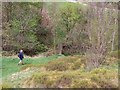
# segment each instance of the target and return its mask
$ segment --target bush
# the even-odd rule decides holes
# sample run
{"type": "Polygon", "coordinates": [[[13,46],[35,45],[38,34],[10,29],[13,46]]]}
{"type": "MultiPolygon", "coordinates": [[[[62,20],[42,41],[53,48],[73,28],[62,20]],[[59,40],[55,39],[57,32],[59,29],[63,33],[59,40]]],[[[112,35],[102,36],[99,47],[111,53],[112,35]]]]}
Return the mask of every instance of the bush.
{"type": "Polygon", "coordinates": [[[61,77],[58,78],[54,86],[55,87],[59,88],[62,87],[67,88],[65,87],[70,87],[71,83],[72,83],[72,79],[73,79],[75,75],[72,75],[68,73],[66,74],[67,73],[63,73],[61,77]]]}
{"type": "Polygon", "coordinates": [[[33,86],[32,87],[34,87],[34,88],[47,88],[48,86],[49,88],[53,88],[55,86],[56,81],[57,81],[58,77],[60,77],[61,73],[58,72],[54,72],[55,71],[51,72],[50,70],[49,72],[42,72],[41,74],[40,72],[37,72],[31,76],[32,76],[29,78],[28,79],[24,80],[25,82],[23,83],[23,86],[27,86],[28,89],[33,84],[33,86]],[[34,83],[34,84],[33,83],[34,83]]]}
{"type": "Polygon", "coordinates": [[[79,68],[81,65],[81,61],[79,60],[79,56],[69,56],[67,57],[60,58],[55,61],[52,61],[50,62],[45,66],[47,70],[51,71],[52,70],[63,71],[71,69],[75,70],[73,69],[79,69],[79,68]],[[78,60],[78,61],[77,62],[77,60],[78,60]],[[80,65],[79,66],[79,64],[80,64],[80,65]]]}
{"type": "Polygon", "coordinates": [[[97,88],[97,87],[96,83],[93,82],[89,79],[75,79],[72,84],[71,87],[74,88],[97,88]]]}
{"type": "Polygon", "coordinates": [[[66,63],[62,61],[53,61],[55,62],[50,62],[47,66],[46,64],[46,69],[52,71],[56,70],[59,71],[64,71],[68,69],[69,67],[68,63],[66,63]]]}
{"type": "Polygon", "coordinates": [[[45,52],[49,49],[48,48],[46,45],[38,43],[36,44],[35,42],[35,44],[31,46],[30,45],[16,46],[12,46],[14,47],[10,46],[12,47],[8,47],[9,48],[13,47],[11,48],[13,49],[8,50],[6,49],[2,49],[5,51],[2,51],[2,55],[6,56],[10,56],[14,55],[18,53],[20,49],[23,49],[24,53],[25,54],[29,56],[32,56],[37,54],[41,52],[45,52]]]}
{"type": "Polygon", "coordinates": [[[81,68],[85,68],[85,64],[80,60],[82,59],[77,59],[79,60],[76,60],[73,64],[71,68],[72,70],[76,70],[81,68]]]}
{"type": "Polygon", "coordinates": [[[113,78],[114,80],[119,77],[115,77],[117,76],[117,72],[112,70],[112,71],[105,68],[99,68],[97,69],[93,69],[95,70],[91,71],[91,76],[90,77],[93,82],[97,83],[97,85],[100,85],[98,86],[104,88],[117,87],[117,83],[116,85],[117,82],[112,82],[113,78]],[[112,72],[112,73],[111,74],[111,72],[112,72]]]}
{"type": "Polygon", "coordinates": [[[17,54],[13,51],[2,51],[2,56],[11,56],[17,54]]]}
{"type": "Polygon", "coordinates": [[[33,87],[39,87],[39,85],[43,85],[46,89],[46,87],[49,88],[69,88],[67,87],[72,88],[114,88],[118,87],[118,77],[117,72],[113,70],[112,72],[111,70],[104,68],[99,68],[95,69],[90,72],[84,71],[80,69],[76,70],[59,71],[49,71],[37,72],[30,77],[30,78],[26,80],[24,80],[28,82],[26,84],[31,86],[32,82],[33,83],[36,85],[33,87]]]}
{"type": "Polygon", "coordinates": [[[2,88],[13,88],[11,84],[9,83],[3,83],[2,86],[2,88]]]}
{"type": "Polygon", "coordinates": [[[35,82],[43,84],[45,84],[45,82],[46,82],[48,78],[46,77],[49,76],[45,73],[35,73],[37,74],[33,74],[32,78],[34,81],[35,82]]]}
{"type": "MultiPolygon", "coordinates": [[[[118,87],[118,72],[117,68],[107,68],[103,66],[100,67],[92,70],[93,71],[88,71],[81,65],[85,65],[85,58],[83,57],[80,58],[80,56],[69,56],[67,57],[62,57],[57,59],[56,61],[52,61],[47,64],[42,65],[42,68],[44,68],[44,70],[41,70],[40,66],[39,69],[40,67],[39,71],[35,72],[31,77],[26,80],[25,81],[28,86],[28,88],[32,86],[31,85],[34,87],[41,88],[41,87],[48,88],[114,88],[118,87]],[[47,70],[49,71],[46,71],[47,70]]],[[[109,67],[111,67],[110,65],[109,67]]]]}
{"type": "Polygon", "coordinates": [[[42,44],[38,44],[35,48],[37,52],[37,53],[42,52],[44,52],[48,50],[48,47],[46,45],[42,44]]]}
{"type": "Polygon", "coordinates": [[[118,54],[120,54],[120,50],[115,50],[117,51],[113,51],[108,54],[112,57],[118,58],[118,54]]]}
{"type": "Polygon", "coordinates": [[[48,50],[48,47],[43,44],[40,44],[38,43],[32,47],[29,47],[25,46],[22,48],[24,52],[26,55],[33,56],[42,52],[44,52],[48,50]]]}
{"type": "Polygon", "coordinates": [[[98,68],[93,70],[92,69],[91,73],[98,74],[103,74],[103,75],[107,73],[105,72],[110,72],[110,71],[104,68],[98,68]]]}
{"type": "Polygon", "coordinates": [[[117,63],[118,63],[119,60],[117,60],[119,59],[114,57],[108,56],[105,58],[105,63],[104,61],[103,65],[111,65],[117,63]]]}

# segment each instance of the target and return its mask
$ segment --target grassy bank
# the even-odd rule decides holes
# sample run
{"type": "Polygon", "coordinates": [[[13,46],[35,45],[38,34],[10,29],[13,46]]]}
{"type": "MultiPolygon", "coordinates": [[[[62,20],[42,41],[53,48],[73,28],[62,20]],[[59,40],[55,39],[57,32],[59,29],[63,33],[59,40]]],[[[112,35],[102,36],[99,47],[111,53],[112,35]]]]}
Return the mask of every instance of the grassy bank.
{"type": "Polygon", "coordinates": [[[24,60],[26,64],[18,66],[17,64],[19,60],[16,58],[8,58],[4,57],[3,60],[3,67],[4,69],[3,74],[5,78],[3,81],[3,87],[8,87],[27,88],[114,88],[118,87],[118,62],[117,64],[118,59],[114,57],[107,57],[107,62],[103,63],[105,64],[96,69],[94,69],[91,71],[87,71],[86,68],[85,61],[85,57],[83,56],[62,56],[63,57],[59,58],[61,56],[56,55],[53,56],[41,58],[25,58],[24,60]]]}

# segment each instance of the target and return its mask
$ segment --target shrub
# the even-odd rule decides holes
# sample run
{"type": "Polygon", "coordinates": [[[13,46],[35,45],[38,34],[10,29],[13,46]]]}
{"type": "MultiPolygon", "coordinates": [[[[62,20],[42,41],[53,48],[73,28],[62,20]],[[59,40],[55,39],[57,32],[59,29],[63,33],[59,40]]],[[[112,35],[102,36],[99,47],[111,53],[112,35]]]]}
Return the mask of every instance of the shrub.
{"type": "Polygon", "coordinates": [[[31,85],[32,84],[34,83],[34,86],[33,87],[39,88],[44,87],[44,88],[48,87],[51,88],[49,87],[53,88],[55,84],[56,80],[57,82],[58,77],[60,77],[61,73],[53,71],[51,72],[52,71],[49,71],[45,72],[41,72],[43,73],[37,72],[34,74],[29,78],[23,81],[25,81],[23,84],[24,87],[26,84],[28,89],[31,85]]]}
{"type": "Polygon", "coordinates": [[[2,88],[13,88],[11,84],[9,83],[5,83],[5,81],[2,85],[2,88]]]}
{"type": "Polygon", "coordinates": [[[47,70],[55,70],[59,71],[72,70],[76,70],[81,68],[85,68],[85,58],[78,56],[68,56],[66,57],[60,58],[55,61],[52,61],[50,62],[45,66],[47,70]]]}
{"type": "Polygon", "coordinates": [[[97,88],[97,87],[96,83],[93,82],[89,79],[75,79],[72,84],[71,87],[74,88],[97,88]]]}
{"type": "Polygon", "coordinates": [[[73,79],[75,75],[72,75],[68,73],[69,74],[64,73],[63,75],[62,73],[62,76],[58,78],[54,86],[54,87],[58,87],[58,88],[62,87],[67,88],[65,87],[70,87],[71,83],[72,83],[72,79],[73,79]]]}
{"type": "Polygon", "coordinates": [[[45,86],[43,87],[54,88],[69,88],[67,87],[72,88],[116,88],[118,85],[117,78],[118,80],[117,74],[118,74],[117,72],[113,70],[112,72],[110,68],[110,70],[105,68],[98,68],[91,71],[92,72],[85,71],[80,69],[76,70],[59,71],[49,71],[37,72],[30,77],[29,79],[25,80],[26,82],[27,80],[27,85],[31,85],[32,81],[35,85],[34,87],[37,87],[38,89],[39,85],[43,85],[41,86],[40,87],[45,86]]]}
{"type": "Polygon", "coordinates": [[[76,60],[73,64],[71,68],[72,70],[76,70],[82,68],[86,67],[85,66],[85,64],[80,60],[82,59],[77,59],[79,60],[76,60]]]}
{"type": "Polygon", "coordinates": [[[46,77],[49,76],[45,73],[35,73],[37,74],[33,74],[32,78],[34,81],[35,82],[43,84],[45,84],[45,82],[46,82],[48,78],[46,77]]]}
{"type": "Polygon", "coordinates": [[[112,57],[118,58],[118,54],[120,53],[120,50],[115,50],[117,51],[113,51],[108,54],[112,57]]]}
{"type": "Polygon", "coordinates": [[[69,67],[68,63],[62,62],[64,61],[60,61],[56,60],[58,61],[50,62],[47,66],[46,64],[46,69],[52,71],[50,70],[54,71],[55,70],[60,71],[64,71],[68,69],[69,67]]]}
{"type": "MultiPolygon", "coordinates": [[[[39,68],[40,72],[38,71],[34,74],[27,80],[27,84],[31,85],[31,83],[34,83],[36,85],[33,87],[41,87],[43,86],[49,88],[82,88],[114,88],[118,87],[118,80],[117,82],[118,76],[118,70],[115,68],[107,68],[103,66],[100,67],[92,70],[93,71],[87,71],[87,70],[83,68],[85,67],[81,65],[85,65],[85,59],[84,57],[80,58],[79,56],[70,56],[66,57],[59,58],[55,61],[52,61],[47,64],[42,65],[42,68],[46,69],[41,71],[41,67],[40,70],[39,68]],[[47,70],[49,71],[46,71],[47,70]]],[[[110,65],[109,67],[111,67],[110,65]]]]}
{"type": "Polygon", "coordinates": [[[2,51],[2,55],[5,56],[11,56],[17,54],[13,51],[2,51]]]}
{"type": "Polygon", "coordinates": [[[111,72],[110,71],[104,68],[98,68],[93,70],[92,69],[91,73],[96,74],[103,74],[103,75],[107,73],[107,72],[111,72]]]}
{"type": "Polygon", "coordinates": [[[48,50],[48,47],[46,45],[42,44],[38,44],[35,48],[38,53],[40,52],[44,52],[48,50]]]}
{"type": "MultiPolygon", "coordinates": [[[[68,57],[59,58],[56,61],[52,61],[48,63],[48,64],[45,66],[47,70],[50,70],[51,71],[51,70],[57,70],[57,71],[65,71],[65,70],[68,70],[71,69],[71,68],[74,69],[74,66],[76,70],[76,67],[77,67],[77,70],[79,68],[79,63],[81,63],[81,62],[79,62],[78,58],[79,59],[79,56],[68,56],[68,57]],[[76,62],[78,60],[78,62],[76,62]],[[74,65],[74,63],[76,64],[74,65]],[[79,62],[79,63],[78,63],[79,62]]],[[[80,65],[81,65],[81,64],[80,65]]]]}
{"type": "Polygon", "coordinates": [[[117,77],[117,72],[116,71],[112,71],[112,72],[111,74],[111,70],[110,70],[103,68],[99,68],[97,69],[93,69],[95,70],[91,71],[91,76],[90,76],[92,81],[96,83],[98,83],[96,84],[100,86],[98,87],[106,88],[113,87],[117,87],[117,83],[116,85],[117,82],[114,82],[113,84],[112,80],[117,78],[116,75],[117,77]]]}
{"type": "Polygon", "coordinates": [[[104,59],[106,59],[104,63],[102,64],[105,65],[109,65],[113,64],[118,63],[119,60],[117,60],[119,59],[114,57],[108,56],[104,59]]]}

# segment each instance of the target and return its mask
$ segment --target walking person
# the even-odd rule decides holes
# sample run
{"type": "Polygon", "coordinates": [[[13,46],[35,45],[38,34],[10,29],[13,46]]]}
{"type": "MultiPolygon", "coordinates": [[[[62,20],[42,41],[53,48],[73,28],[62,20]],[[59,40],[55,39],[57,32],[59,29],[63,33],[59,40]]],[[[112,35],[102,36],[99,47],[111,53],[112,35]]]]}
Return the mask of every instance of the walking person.
{"type": "Polygon", "coordinates": [[[23,50],[20,50],[19,54],[18,55],[18,56],[20,60],[18,64],[18,65],[21,64],[23,65],[24,64],[23,61],[24,56],[23,55],[23,50]]]}

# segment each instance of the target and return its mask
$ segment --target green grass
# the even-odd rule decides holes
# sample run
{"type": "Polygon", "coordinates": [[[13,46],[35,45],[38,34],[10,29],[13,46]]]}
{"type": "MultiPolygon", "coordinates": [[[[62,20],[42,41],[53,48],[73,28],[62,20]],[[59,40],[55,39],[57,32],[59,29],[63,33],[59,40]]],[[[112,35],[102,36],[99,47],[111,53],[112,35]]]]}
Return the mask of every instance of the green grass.
{"type": "MultiPolygon", "coordinates": [[[[25,64],[26,65],[17,65],[19,61],[19,59],[18,58],[14,58],[2,57],[2,59],[0,59],[0,62],[2,62],[2,77],[4,77],[12,74],[16,72],[19,72],[21,69],[22,68],[28,65],[39,65],[44,64],[50,61],[55,60],[60,56],[56,55],[53,55],[53,56],[38,58],[24,58],[24,60],[23,60],[25,64]]],[[[1,79],[1,75],[0,77],[1,79]]]]}
{"type": "MultiPolygon", "coordinates": [[[[2,77],[2,57],[0,57],[0,78],[2,77]]],[[[1,80],[2,79],[0,79],[0,80],[1,80]]]]}

